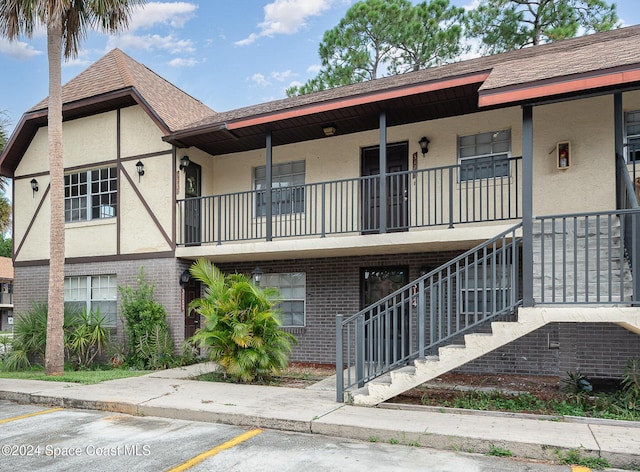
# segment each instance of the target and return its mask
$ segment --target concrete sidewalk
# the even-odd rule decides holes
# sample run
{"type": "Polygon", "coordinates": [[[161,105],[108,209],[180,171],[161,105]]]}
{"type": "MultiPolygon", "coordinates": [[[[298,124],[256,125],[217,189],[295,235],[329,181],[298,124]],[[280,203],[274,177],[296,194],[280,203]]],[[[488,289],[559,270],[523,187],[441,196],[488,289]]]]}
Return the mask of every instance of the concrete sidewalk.
{"type": "Polygon", "coordinates": [[[561,420],[525,415],[468,411],[387,405],[375,408],[349,406],[335,401],[335,391],[330,380],[306,389],[244,385],[188,380],[194,376],[211,370],[211,364],[197,364],[192,366],[91,385],[26,380],[0,379],[0,399],[72,408],[96,409],[137,415],[154,416],[285,430],[383,442],[396,441],[402,444],[420,445],[445,450],[485,453],[493,446],[510,450],[515,456],[556,461],[559,454],[576,449],[581,456],[603,457],[613,466],[640,470],[640,422],[569,418],[561,420]]]}

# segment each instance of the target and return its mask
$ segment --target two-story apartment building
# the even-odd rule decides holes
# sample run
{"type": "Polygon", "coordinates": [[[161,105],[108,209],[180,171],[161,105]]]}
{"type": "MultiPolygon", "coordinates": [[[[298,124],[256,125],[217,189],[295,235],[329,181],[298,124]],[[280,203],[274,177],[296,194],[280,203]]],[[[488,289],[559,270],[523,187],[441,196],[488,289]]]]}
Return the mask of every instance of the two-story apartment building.
{"type": "MultiPolygon", "coordinates": [[[[200,321],[184,308],[201,290],[185,271],[194,259],[209,258],[224,271],[260,274],[260,284],[278,287],[282,293],[283,327],[298,338],[292,360],[348,366],[345,387],[357,386],[417,359],[470,371],[560,375],[574,369],[592,377],[619,376],[628,359],[640,355],[638,336],[640,291],[632,274],[637,248],[634,142],[640,138],[640,27],[631,27],[488,57],[484,57],[217,114],[117,49],[113,50],[63,87],[66,243],[65,300],[106,312],[117,336],[122,335],[117,286],[133,283],[141,265],[156,284],[156,297],[168,309],[171,334],[177,342],[191,335],[200,321]],[[479,329],[483,330],[449,364],[433,357],[441,347],[479,329]],[[489,321],[510,320],[517,329],[497,335],[498,323],[487,331],[489,321]],[[485,339],[473,353],[471,343],[485,339]]],[[[47,298],[49,220],[46,99],[24,114],[1,158],[1,173],[14,179],[14,257],[17,313],[47,298]]]]}

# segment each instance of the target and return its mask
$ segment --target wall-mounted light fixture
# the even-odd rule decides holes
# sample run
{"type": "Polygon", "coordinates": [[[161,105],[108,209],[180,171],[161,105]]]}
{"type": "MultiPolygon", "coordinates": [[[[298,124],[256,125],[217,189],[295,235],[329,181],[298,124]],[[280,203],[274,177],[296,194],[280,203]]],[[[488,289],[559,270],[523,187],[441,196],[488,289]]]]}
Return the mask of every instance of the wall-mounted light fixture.
{"type": "Polygon", "coordinates": [[[139,183],[140,181],[141,176],[143,176],[145,172],[144,169],[144,165],[140,160],[136,163],[136,167],[139,178],[139,183]]]}
{"type": "Polygon", "coordinates": [[[185,155],[181,158],[180,163],[180,170],[182,170],[189,166],[190,162],[189,156],[185,155]]]}
{"type": "Polygon", "coordinates": [[[335,126],[331,125],[330,125],[322,128],[323,132],[326,138],[327,137],[333,136],[335,135],[337,130],[335,126]]]}
{"type": "Polygon", "coordinates": [[[428,146],[430,142],[430,140],[425,136],[423,136],[419,141],[419,143],[423,157],[428,153],[428,146]]]}
{"type": "Polygon", "coordinates": [[[34,177],[30,182],[32,190],[33,197],[35,198],[35,193],[38,192],[39,189],[37,180],[34,177]]]}
{"type": "Polygon", "coordinates": [[[191,275],[189,269],[185,269],[181,274],[179,280],[180,285],[183,286],[188,284],[191,278],[191,275]]]}
{"type": "Polygon", "coordinates": [[[263,272],[259,267],[256,267],[252,272],[252,276],[255,284],[259,286],[262,278],[263,272]]]}

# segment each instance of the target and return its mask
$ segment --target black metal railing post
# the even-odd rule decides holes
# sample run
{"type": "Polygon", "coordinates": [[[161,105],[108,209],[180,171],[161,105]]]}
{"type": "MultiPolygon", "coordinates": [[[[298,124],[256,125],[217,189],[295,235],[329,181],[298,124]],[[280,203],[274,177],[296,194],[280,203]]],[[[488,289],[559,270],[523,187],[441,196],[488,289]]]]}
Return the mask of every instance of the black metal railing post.
{"type": "Polygon", "coordinates": [[[355,344],[355,356],[356,378],[360,389],[364,386],[364,380],[365,348],[365,340],[364,319],[364,315],[357,317],[355,328],[355,335],[356,339],[355,344]]]}
{"type": "Polygon", "coordinates": [[[336,401],[340,403],[344,402],[344,376],[343,372],[344,368],[343,323],[344,316],[339,313],[336,317],[336,388],[337,396],[336,401]]]}
{"type": "Polygon", "coordinates": [[[449,228],[453,228],[454,212],[453,208],[454,200],[453,195],[454,189],[453,168],[450,168],[449,171],[449,228]]]}

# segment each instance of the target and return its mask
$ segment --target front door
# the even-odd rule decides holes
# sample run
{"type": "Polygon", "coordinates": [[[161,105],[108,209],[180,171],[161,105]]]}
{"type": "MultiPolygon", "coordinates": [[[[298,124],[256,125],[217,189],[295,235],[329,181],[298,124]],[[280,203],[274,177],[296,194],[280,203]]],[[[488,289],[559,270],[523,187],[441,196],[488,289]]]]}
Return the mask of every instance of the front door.
{"type": "Polygon", "coordinates": [[[185,244],[192,246],[199,245],[201,241],[201,198],[201,166],[191,161],[185,169],[185,213],[184,217],[185,233],[185,244]]]}
{"type": "MultiPolygon", "coordinates": [[[[408,355],[409,349],[409,340],[408,331],[410,320],[410,309],[408,301],[397,302],[392,304],[394,309],[388,320],[381,317],[374,319],[368,316],[365,322],[365,346],[369,346],[365,349],[365,358],[370,361],[380,361],[384,359],[389,363],[393,363],[408,355]]],[[[409,280],[409,274],[408,267],[374,267],[361,269],[361,309],[368,307],[406,285],[409,280]]]]}
{"type": "MultiPolygon", "coordinates": [[[[408,162],[408,142],[387,145],[387,177],[386,181],[387,191],[387,203],[386,208],[387,232],[408,231],[408,209],[409,195],[408,162]]],[[[362,233],[378,233],[380,229],[380,186],[378,180],[363,179],[362,188],[362,233]]],[[[362,177],[380,175],[379,146],[362,149],[361,158],[362,177]]]]}
{"type": "Polygon", "coordinates": [[[186,340],[195,334],[196,329],[200,327],[200,315],[195,312],[195,310],[189,310],[189,304],[194,300],[201,296],[201,282],[196,280],[191,277],[188,283],[183,286],[184,292],[184,314],[185,324],[184,335],[186,340]]]}

